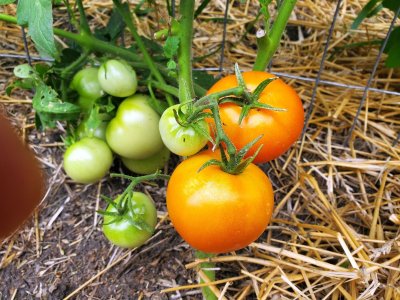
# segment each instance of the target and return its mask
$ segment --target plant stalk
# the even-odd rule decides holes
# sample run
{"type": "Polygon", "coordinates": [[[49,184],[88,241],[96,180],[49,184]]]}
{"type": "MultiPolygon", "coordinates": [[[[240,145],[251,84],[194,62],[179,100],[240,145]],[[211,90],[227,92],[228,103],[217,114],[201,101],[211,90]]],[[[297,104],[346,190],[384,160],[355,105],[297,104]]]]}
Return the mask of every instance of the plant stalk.
{"type": "Polygon", "coordinates": [[[297,0],[283,0],[283,1],[279,9],[275,20],[270,30],[269,31],[267,27],[264,32],[260,31],[257,34],[257,39],[258,49],[256,59],[252,70],[259,71],[264,71],[267,67],[273,56],[280,44],[281,38],[285,29],[290,16],[296,4],[297,0]]]}
{"type": "Polygon", "coordinates": [[[190,101],[194,99],[195,95],[193,87],[192,70],[192,46],[193,30],[194,8],[195,0],[186,0],[184,1],[180,1],[180,12],[181,18],[179,22],[180,26],[179,32],[180,42],[178,54],[178,59],[179,73],[178,77],[179,91],[179,99],[180,103],[184,103],[190,101]]]}
{"type": "MultiPolygon", "coordinates": [[[[210,281],[215,281],[215,271],[211,268],[215,268],[215,263],[211,262],[204,262],[200,264],[200,267],[203,271],[210,281]]],[[[204,287],[202,288],[203,298],[206,300],[217,300],[216,296],[209,287],[204,287]]],[[[195,257],[199,259],[211,258],[215,255],[206,253],[199,251],[195,250],[195,257]]],[[[205,282],[201,279],[200,278],[200,283],[204,283],[205,282]]]]}

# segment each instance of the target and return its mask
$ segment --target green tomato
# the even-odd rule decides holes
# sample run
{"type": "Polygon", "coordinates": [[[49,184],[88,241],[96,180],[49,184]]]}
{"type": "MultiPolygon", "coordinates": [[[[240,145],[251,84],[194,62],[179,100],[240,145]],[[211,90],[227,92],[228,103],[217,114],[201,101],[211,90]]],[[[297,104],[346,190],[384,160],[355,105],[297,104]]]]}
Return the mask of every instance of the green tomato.
{"type": "Polygon", "coordinates": [[[92,108],[96,100],[96,98],[87,98],[83,96],[79,96],[77,105],[81,108],[81,112],[88,114],[92,108]]]}
{"type": "Polygon", "coordinates": [[[102,178],[108,173],[113,161],[113,155],[107,144],[102,139],[85,137],[69,147],[64,154],[64,159],[63,163],[64,169],[68,176],[72,178],[75,182],[87,184],[96,182],[102,178]]]}
{"type": "Polygon", "coordinates": [[[98,78],[98,68],[90,67],[92,68],[86,68],[81,70],[75,74],[70,85],[71,89],[76,90],[80,96],[86,99],[90,99],[94,100],[104,95],[104,92],[100,85],[98,78]]]}
{"type": "MultiPolygon", "coordinates": [[[[161,117],[159,125],[159,129],[163,142],[171,152],[181,156],[189,156],[197,153],[207,144],[208,140],[206,136],[192,126],[183,127],[177,122],[173,111],[179,108],[180,104],[177,104],[166,109],[161,117]]],[[[205,120],[202,120],[196,123],[203,131],[209,133],[209,126],[205,120]]]]}
{"type": "Polygon", "coordinates": [[[148,100],[148,96],[137,94],[122,101],[118,108],[115,118],[112,119],[106,129],[106,140],[111,149],[120,156],[133,159],[142,159],[150,157],[160,151],[164,146],[158,129],[158,125],[160,117],[150,106],[148,100]]]}
{"type": "Polygon", "coordinates": [[[100,125],[95,128],[86,128],[86,122],[84,121],[79,124],[79,125],[76,130],[77,138],[81,139],[85,137],[95,137],[101,139],[101,140],[106,141],[106,129],[108,125],[108,122],[104,121],[99,124],[100,125]]]}
{"type": "Polygon", "coordinates": [[[98,74],[98,79],[101,86],[104,91],[110,95],[117,97],[127,97],[132,95],[136,92],[137,86],[137,80],[136,73],[132,67],[126,62],[122,60],[116,60],[112,59],[107,61],[101,65],[98,74]]]}
{"type": "Polygon", "coordinates": [[[132,159],[121,157],[122,163],[123,161],[124,166],[134,173],[143,175],[155,173],[158,170],[164,167],[164,166],[168,161],[170,157],[170,151],[165,146],[161,151],[147,158],[141,159],[132,159]]]}
{"type": "MultiPolygon", "coordinates": [[[[131,200],[133,211],[127,209],[124,214],[114,216],[108,214],[104,215],[104,220],[102,229],[104,234],[109,241],[115,245],[125,248],[132,248],[137,247],[145,243],[152,235],[155,229],[157,222],[157,213],[153,200],[142,192],[133,192],[131,200]],[[142,226],[136,227],[131,220],[143,222],[146,224],[146,229],[142,226]]],[[[106,212],[109,213],[117,213],[117,209],[112,205],[108,205],[106,212]]],[[[121,197],[117,197],[114,203],[118,204],[121,200],[121,197]]]]}

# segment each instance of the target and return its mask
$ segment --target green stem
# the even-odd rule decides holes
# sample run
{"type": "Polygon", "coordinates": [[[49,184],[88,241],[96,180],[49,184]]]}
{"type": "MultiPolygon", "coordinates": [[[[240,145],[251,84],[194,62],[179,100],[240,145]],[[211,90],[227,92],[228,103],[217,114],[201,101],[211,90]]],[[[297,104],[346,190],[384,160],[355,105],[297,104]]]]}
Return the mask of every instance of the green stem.
{"type": "MultiPolygon", "coordinates": [[[[142,58],[133,52],[123,48],[113,45],[89,35],[82,36],[82,35],[63,30],[64,29],[54,28],[53,31],[58,36],[75,42],[81,46],[87,49],[107,54],[111,54],[122,58],[128,61],[134,67],[140,69],[149,69],[148,65],[144,62],[142,58]]],[[[0,21],[4,21],[13,24],[17,24],[17,20],[15,17],[5,14],[0,14],[0,21]]],[[[206,90],[195,83],[194,88],[197,96],[202,96],[206,94],[206,90]]],[[[160,65],[156,64],[156,68],[165,76],[169,73],[165,66],[160,65]]],[[[177,82],[172,77],[168,79],[172,83],[176,84],[177,82]]]]}
{"type": "MultiPolygon", "coordinates": [[[[130,10],[123,6],[120,0],[113,0],[113,2],[118,11],[122,15],[123,19],[130,31],[137,45],[143,56],[143,59],[146,63],[151,72],[154,76],[159,82],[164,84],[166,83],[162,75],[155,64],[146,48],[145,44],[144,44],[142,39],[138,33],[135,25],[132,19],[130,10]]],[[[173,103],[172,99],[170,95],[166,95],[168,103],[173,103]]]]}
{"type": "MultiPolygon", "coordinates": [[[[155,87],[155,88],[172,95],[178,98],[179,96],[179,91],[176,87],[166,84],[151,80],[145,80],[144,83],[147,84],[151,84],[151,86],[155,87]]],[[[168,103],[170,107],[171,106],[175,104],[173,101],[172,103],[168,103]]]]}
{"type": "Polygon", "coordinates": [[[278,11],[277,16],[269,32],[261,32],[257,34],[257,38],[258,48],[256,60],[254,65],[253,70],[258,71],[264,71],[268,65],[274,54],[279,46],[281,38],[286,27],[289,18],[296,4],[297,0],[283,0],[283,1],[278,11]]]}
{"type": "Polygon", "coordinates": [[[86,35],[91,35],[91,31],[88,23],[84,8],[82,1],[83,0],[77,0],[76,3],[77,4],[80,16],[80,25],[79,29],[81,34],[86,35]]]}
{"type": "MultiPolygon", "coordinates": [[[[211,262],[204,262],[200,264],[200,267],[203,271],[210,281],[215,281],[215,271],[211,269],[215,267],[215,263],[211,262]]],[[[217,298],[210,288],[206,287],[203,287],[202,290],[204,299],[207,300],[216,300],[217,298]]],[[[211,258],[215,256],[213,254],[209,254],[199,251],[195,251],[195,257],[199,259],[211,258]]],[[[205,282],[201,279],[200,280],[200,284],[201,283],[205,282]]]]}
{"type": "Polygon", "coordinates": [[[180,2],[180,12],[181,18],[179,22],[180,24],[179,28],[180,28],[179,32],[180,42],[178,55],[179,75],[178,81],[179,85],[179,102],[184,103],[190,101],[195,97],[193,86],[192,73],[192,49],[193,27],[194,10],[195,0],[186,0],[180,2]]]}

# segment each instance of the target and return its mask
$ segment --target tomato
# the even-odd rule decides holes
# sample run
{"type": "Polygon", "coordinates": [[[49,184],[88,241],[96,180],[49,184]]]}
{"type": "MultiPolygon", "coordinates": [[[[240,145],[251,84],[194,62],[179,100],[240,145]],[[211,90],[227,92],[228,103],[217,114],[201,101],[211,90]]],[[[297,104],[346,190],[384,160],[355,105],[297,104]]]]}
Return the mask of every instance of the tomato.
{"type": "Polygon", "coordinates": [[[105,136],[107,125],[108,127],[108,122],[104,121],[100,123],[98,127],[94,128],[86,128],[86,124],[85,122],[81,122],[78,126],[76,130],[77,138],[81,139],[85,137],[95,137],[100,139],[104,141],[106,141],[106,136],[105,136]]]}
{"type": "Polygon", "coordinates": [[[98,79],[103,90],[110,95],[118,97],[127,97],[132,95],[136,92],[137,86],[137,80],[136,73],[132,67],[126,62],[122,60],[117,60],[113,59],[107,61],[101,65],[98,74],[98,79]]]}
{"type": "Polygon", "coordinates": [[[44,178],[40,166],[33,153],[29,148],[25,146],[5,117],[0,112],[0,138],[2,142],[0,149],[0,185],[1,195],[0,202],[1,206],[0,213],[0,241],[15,231],[28,218],[39,203],[44,194],[44,178]]]}
{"type": "Polygon", "coordinates": [[[74,76],[70,86],[72,89],[77,91],[79,95],[85,99],[95,100],[99,98],[104,95],[104,92],[100,85],[98,78],[98,68],[91,67],[89,68],[83,69],[77,72],[74,76]]]}
{"type": "Polygon", "coordinates": [[[105,176],[111,167],[113,160],[113,155],[107,144],[103,140],[93,137],[85,137],[69,147],[64,154],[64,161],[63,163],[64,169],[68,176],[72,178],[75,182],[87,184],[96,182],[105,176]]]}
{"type": "Polygon", "coordinates": [[[138,174],[142,174],[142,175],[155,173],[158,170],[163,168],[168,161],[170,157],[170,152],[167,147],[163,147],[161,151],[147,158],[141,159],[131,159],[120,157],[125,167],[131,171],[138,174]]]}
{"type": "MultiPolygon", "coordinates": [[[[121,216],[116,216],[104,215],[103,227],[102,228],[105,235],[110,242],[120,247],[127,248],[132,248],[137,247],[145,243],[150,238],[154,231],[157,221],[157,213],[153,200],[143,193],[139,192],[133,192],[131,200],[133,210],[135,214],[134,216],[130,210],[128,210],[121,216]],[[133,225],[130,219],[136,220],[137,215],[147,224],[148,230],[143,228],[141,229],[133,225]]],[[[113,205],[108,205],[106,212],[111,213],[117,212],[117,209],[113,205]]],[[[121,197],[117,197],[114,203],[118,203],[121,201],[121,197]]]]}
{"type": "Polygon", "coordinates": [[[106,138],[107,142],[113,151],[122,157],[134,159],[142,159],[150,157],[160,151],[164,146],[158,129],[158,125],[160,118],[158,114],[150,107],[148,100],[148,96],[137,94],[122,101],[118,108],[115,118],[112,119],[106,129],[106,138]]]}
{"type": "MultiPolygon", "coordinates": [[[[189,156],[194,154],[198,152],[206,145],[208,140],[207,137],[193,127],[192,126],[184,127],[179,124],[176,120],[174,114],[174,110],[177,110],[181,104],[177,104],[166,109],[160,119],[159,128],[163,142],[168,147],[170,151],[178,155],[183,156],[189,156]]],[[[203,129],[201,130],[208,133],[210,132],[209,127],[206,121],[203,120],[195,124],[203,129]]]]}
{"type": "Polygon", "coordinates": [[[241,174],[237,175],[226,173],[217,166],[210,166],[198,172],[199,168],[210,159],[215,158],[215,154],[211,154],[207,151],[193,156],[180,163],[172,174],[167,187],[166,199],[168,212],[173,225],[184,240],[193,247],[207,253],[222,253],[241,249],[257,239],[267,227],[273,211],[273,191],[270,181],[263,171],[254,164],[250,164],[241,174]]]}
{"type": "MultiPolygon", "coordinates": [[[[260,145],[264,145],[255,159],[253,163],[263,163],[276,158],[288,150],[293,143],[298,139],[302,131],[304,122],[304,112],[301,101],[295,90],[281,80],[277,79],[269,84],[260,95],[260,102],[279,108],[286,109],[286,111],[274,111],[262,109],[252,109],[239,126],[239,119],[241,107],[232,103],[227,103],[220,105],[220,114],[224,131],[233,142],[237,148],[242,148],[251,141],[263,134],[263,136],[250,150],[247,157],[253,155],[260,145]]],[[[254,71],[242,73],[245,82],[248,89],[252,92],[263,81],[274,76],[266,72],[254,71]]],[[[212,86],[206,94],[210,94],[238,86],[237,80],[234,74],[221,79],[212,86]]],[[[208,120],[211,124],[213,120],[208,120]]]]}

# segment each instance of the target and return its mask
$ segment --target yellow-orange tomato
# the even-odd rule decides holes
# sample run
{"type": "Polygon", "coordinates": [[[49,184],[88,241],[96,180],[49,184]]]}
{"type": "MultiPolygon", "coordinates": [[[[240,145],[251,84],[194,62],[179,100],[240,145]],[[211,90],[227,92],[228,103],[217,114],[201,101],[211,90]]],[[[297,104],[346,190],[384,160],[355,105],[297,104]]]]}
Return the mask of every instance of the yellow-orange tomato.
{"type": "Polygon", "coordinates": [[[170,218],[175,228],[184,240],[193,247],[207,253],[222,253],[241,249],[257,239],[266,228],[270,220],[274,206],[272,186],[268,178],[262,170],[252,163],[240,175],[232,175],[223,171],[217,166],[210,166],[198,172],[199,168],[206,162],[216,156],[206,151],[191,157],[181,163],[174,171],[169,181],[167,189],[167,207],[170,218]]]}
{"type": "MultiPolygon", "coordinates": [[[[275,111],[263,109],[252,109],[239,126],[239,119],[241,107],[232,103],[227,103],[220,105],[220,115],[224,131],[239,150],[247,144],[262,134],[263,136],[248,152],[247,157],[253,155],[260,145],[264,144],[261,150],[255,159],[253,163],[263,163],[276,158],[288,150],[292,144],[296,141],[302,132],[304,120],[304,112],[301,101],[295,90],[281,80],[277,79],[269,84],[263,91],[260,96],[259,102],[267,104],[279,108],[285,109],[287,111],[275,111]]],[[[254,71],[242,73],[247,89],[252,92],[263,81],[274,76],[266,72],[254,71]]],[[[210,94],[239,86],[235,75],[230,75],[221,79],[212,86],[206,94],[210,94]]],[[[212,118],[208,122],[213,123],[212,118]]]]}

